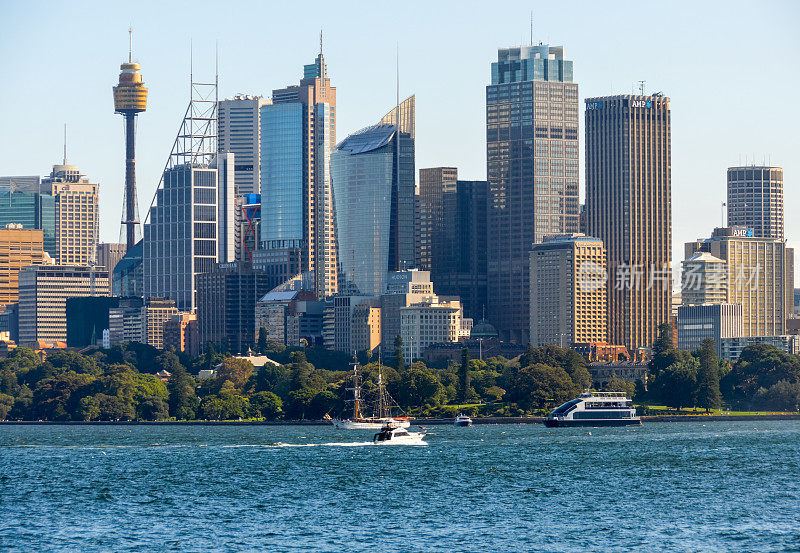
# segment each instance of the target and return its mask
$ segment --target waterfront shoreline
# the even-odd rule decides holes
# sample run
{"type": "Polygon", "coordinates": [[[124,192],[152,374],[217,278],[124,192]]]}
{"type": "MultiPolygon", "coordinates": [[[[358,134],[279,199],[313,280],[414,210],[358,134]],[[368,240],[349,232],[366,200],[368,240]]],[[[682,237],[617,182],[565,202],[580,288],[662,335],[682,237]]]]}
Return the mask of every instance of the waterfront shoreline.
{"type": "MultiPolygon", "coordinates": [[[[58,426],[330,426],[331,422],[316,420],[269,421],[214,421],[199,420],[195,421],[0,421],[0,426],[29,425],[58,426]]],[[[745,421],[788,420],[800,420],[800,413],[795,414],[737,415],[716,415],[694,414],[681,415],[641,416],[642,422],[722,422],[745,421]]],[[[497,424],[542,424],[544,417],[485,417],[483,418],[473,418],[473,424],[478,425],[497,424]]],[[[412,425],[453,425],[453,419],[433,418],[431,419],[411,419],[412,425]]]]}

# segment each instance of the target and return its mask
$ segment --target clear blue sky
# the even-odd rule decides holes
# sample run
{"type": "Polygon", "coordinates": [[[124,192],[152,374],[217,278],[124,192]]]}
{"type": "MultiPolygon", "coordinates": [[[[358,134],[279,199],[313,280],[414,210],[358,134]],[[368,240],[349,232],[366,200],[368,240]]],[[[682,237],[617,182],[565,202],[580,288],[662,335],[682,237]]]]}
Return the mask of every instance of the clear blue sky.
{"type": "Polygon", "coordinates": [[[630,92],[636,80],[645,79],[648,92],[662,91],[672,99],[673,259],[680,261],[683,242],[708,235],[720,222],[720,204],[725,198],[725,169],[744,162],[772,163],[785,167],[786,234],[800,256],[800,158],[800,112],[796,99],[800,84],[800,2],[731,2],[405,2],[134,2],[135,13],[114,2],[0,2],[0,11],[0,174],[46,174],[61,159],[63,123],[68,123],[68,160],[101,186],[101,241],[118,241],[124,175],[123,125],[113,111],[111,87],[116,83],[120,63],[127,58],[127,27],[134,27],[134,53],[150,91],[149,110],[140,116],[137,140],[137,178],[142,218],[150,202],[188,100],[189,44],[193,39],[196,77],[213,78],[215,41],[219,46],[221,99],[239,93],[270,95],[272,89],[296,83],[317,52],[319,29],[323,29],[329,75],[337,88],[338,138],[375,121],[395,102],[395,48],[400,45],[401,95],[417,94],[417,167],[456,165],[462,178],[485,179],[485,87],[497,49],[529,42],[529,12],[534,11],[534,40],[564,46],[567,57],[572,59],[581,97],[630,92]]]}

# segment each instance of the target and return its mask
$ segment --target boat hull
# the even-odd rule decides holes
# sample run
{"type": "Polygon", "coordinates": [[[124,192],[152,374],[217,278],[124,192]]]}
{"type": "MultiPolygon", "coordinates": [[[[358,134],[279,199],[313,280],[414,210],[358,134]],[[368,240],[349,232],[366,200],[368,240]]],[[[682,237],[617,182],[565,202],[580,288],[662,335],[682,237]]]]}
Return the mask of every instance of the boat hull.
{"type": "Polygon", "coordinates": [[[410,421],[402,419],[383,419],[372,421],[365,421],[339,420],[337,419],[333,421],[334,427],[338,429],[355,430],[379,430],[388,424],[401,428],[406,428],[410,427],[410,421]]]}
{"type": "Polygon", "coordinates": [[[546,427],[589,427],[612,426],[641,426],[641,419],[598,419],[592,420],[588,419],[566,420],[545,419],[544,423],[546,427]]]}
{"type": "Polygon", "coordinates": [[[454,426],[459,427],[468,427],[472,425],[472,422],[470,421],[458,421],[454,423],[454,426]]]}

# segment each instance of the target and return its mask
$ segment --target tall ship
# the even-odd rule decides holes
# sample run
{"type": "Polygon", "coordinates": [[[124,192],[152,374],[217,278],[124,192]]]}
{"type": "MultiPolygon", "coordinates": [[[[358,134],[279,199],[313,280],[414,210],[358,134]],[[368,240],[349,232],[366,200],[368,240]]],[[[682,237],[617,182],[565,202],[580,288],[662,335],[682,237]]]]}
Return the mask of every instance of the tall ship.
{"type": "Polygon", "coordinates": [[[352,387],[346,390],[353,393],[353,413],[351,417],[346,419],[333,419],[333,425],[339,429],[347,429],[380,430],[388,425],[394,428],[407,428],[411,425],[409,418],[404,416],[393,416],[392,411],[401,409],[385,389],[382,379],[381,365],[379,363],[377,388],[374,393],[376,399],[371,402],[366,400],[360,375],[358,371],[359,367],[357,363],[353,363],[352,387]]]}
{"type": "Polygon", "coordinates": [[[641,419],[637,416],[631,400],[627,398],[623,392],[587,392],[555,408],[543,422],[548,427],[595,426],[622,426],[641,425],[641,419]]]}

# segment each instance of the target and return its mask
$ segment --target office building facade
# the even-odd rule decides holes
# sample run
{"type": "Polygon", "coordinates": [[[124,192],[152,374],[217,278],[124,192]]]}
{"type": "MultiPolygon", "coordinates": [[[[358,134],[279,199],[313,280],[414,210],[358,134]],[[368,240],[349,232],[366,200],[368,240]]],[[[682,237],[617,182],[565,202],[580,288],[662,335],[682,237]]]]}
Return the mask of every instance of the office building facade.
{"type": "Polygon", "coordinates": [[[19,299],[19,272],[29,265],[44,263],[45,255],[43,249],[43,231],[24,229],[20,225],[11,223],[0,229],[0,310],[10,304],[17,303],[19,299]]]}
{"type": "Polygon", "coordinates": [[[529,337],[529,252],[532,244],[540,242],[545,235],[577,232],[579,208],[578,115],[578,85],[573,82],[572,61],[564,59],[563,48],[539,44],[498,50],[498,61],[491,64],[491,83],[486,88],[488,205],[487,274],[490,283],[488,301],[489,319],[497,328],[501,339],[526,343],[529,337]]]}
{"type": "Polygon", "coordinates": [[[96,265],[104,268],[112,274],[116,265],[124,256],[127,250],[127,245],[120,243],[100,243],[97,248],[96,261],[96,265]]]}
{"type": "Polygon", "coordinates": [[[606,272],[606,252],[601,240],[576,233],[565,235],[555,235],[545,238],[544,242],[535,245],[530,255],[530,343],[536,347],[552,344],[570,348],[577,343],[603,343],[607,342],[606,313],[607,309],[606,272]]]}
{"type": "Polygon", "coordinates": [[[682,350],[693,351],[699,348],[704,340],[710,338],[714,340],[718,355],[722,355],[722,339],[739,337],[743,335],[742,304],[722,303],[706,304],[684,305],[678,308],[677,327],[677,347],[682,350]]]}
{"type": "Polygon", "coordinates": [[[216,265],[211,272],[199,275],[197,285],[197,311],[199,338],[202,344],[210,342],[220,345],[225,342],[233,353],[243,353],[256,343],[258,329],[255,325],[256,316],[255,311],[257,303],[269,290],[268,276],[261,271],[255,270],[249,262],[233,262],[216,265]]]}
{"type": "Polygon", "coordinates": [[[740,227],[715,228],[710,238],[685,244],[685,255],[689,258],[698,252],[706,252],[726,262],[727,272],[727,303],[742,304],[743,336],[772,336],[785,334],[786,320],[791,312],[790,306],[794,276],[793,271],[793,249],[787,248],[784,240],[754,237],[751,229],[740,227]]]}
{"type": "Polygon", "coordinates": [[[603,240],[607,254],[608,326],[610,343],[626,345],[630,350],[651,346],[657,335],[659,324],[670,322],[671,270],[671,127],[669,98],[659,95],[647,96],[620,95],[586,99],[586,205],[588,233],[603,240]]]}
{"type": "Polygon", "coordinates": [[[108,271],[88,267],[55,265],[30,265],[20,272],[19,281],[19,332],[21,345],[35,346],[39,342],[50,344],[67,341],[66,299],[71,297],[110,296],[108,271]]]}
{"type": "Polygon", "coordinates": [[[401,308],[417,303],[435,298],[434,290],[429,271],[413,270],[393,272],[388,275],[386,292],[381,298],[381,346],[384,353],[390,353],[394,351],[394,343],[396,338],[400,333],[400,312],[401,308]]]}
{"type": "Polygon", "coordinates": [[[447,296],[458,296],[461,300],[464,317],[481,320],[486,317],[488,288],[487,273],[487,197],[488,183],[484,181],[470,181],[458,180],[453,190],[444,192],[442,196],[443,219],[441,233],[434,237],[434,250],[438,254],[432,259],[431,278],[437,294],[447,296]]]}
{"type": "Polygon", "coordinates": [[[197,320],[196,314],[190,313],[177,313],[164,323],[164,348],[187,353],[193,358],[200,354],[197,320]]]}
{"type": "Polygon", "coordinates": [[[54,165],[50,177],[43,180],[42,187],[54,197],[55,209],[55,234],[56,262],[61,265],[85,266],[96,261],[96,252],[99,241],[99,185],[91,183],[88,178],[81,174],[77,166],[65,164],[61,165],[54,165]]]}
{"type": "Polygon", "coordinates": [[[220,153],[231,152],[235,154],[235,179],[234,184],[236,196],[248,194],[260,194],[261,132],[261,107],[271,103],[270,99],[249,95],[237,95],[232,98],[223,100],[218,103],[218,149],[220,153]]]}
{"type": "Polygon", "coordinates": [[[410,269],[415,265],[415,181],[413,133],[391,124],[380,123],[356,132],[341,142],[331,157],[337,243],[340,272],[340,288],[348,293],[379,296],[385,292],[388,272],[410,269]]]}
{"type": "Polygon", "coordinates": [[[444,244],[444,228],[446,220],[453,216],[449,213],[445,215],[443,201],[445,193],[455,193],[458,176],[457,167],[437,167],[435,168],[420,168],[419,173],[419,205],[418,209],[419,241],[416,267],[421,270],[433,271],[433,266],[442,256],[441,248],[444,244]]]}
{"type": "Polygon", "coordinates": [[[0,229],[9,224],[19,224],[25,229],[38,229],[43,231],[43,250],[49,254],[51,258],[56,259],[56,239],[55,198],[50,194],[43,192],[39,176],[28,177],[0,177],[0,229]]]}
{"type": "Polygon", "coordinates": [[[784,239],[783,169],[779,167],[761,166],[743,166],[727,168],[727,198],[728,226],[741,226],[753,229],[755,237],[784,239]]]}
{"type": "MultiPolygon", "coordinates": [[[[403,357],[409,364],[415,359],[422,358],[424,350],[434,344],[439,344],[457,342],[462,338],[469,338],[469,333],[462,330],[464,326],[462,321],[463,315],[460,303],[457,299],[447,299],[435,297],[400,308],[400,333],[403,343],[403,357]]],[[[467,327],[471,328],[471,321],[467,327]]]]}
{"type": "Polygon", "coordinates": [[[273,265],[272,269],[264,267],[268,272],[280,274],[285,281],[299,273],[308,272],[313,275],[315,293],[322,299],[338,291],[337,265],[333,219],[330,170],[330,155],[336,144],[336,89],[331,85],[323,55],[321,50],[314,63],[304,66],[304,76],[299,85],[273,91],[272,105],[261,106],[261,204],[270,208],[262,211],[261,242],[264,249],[263,263],[273,265]]]}
{"type": "Polygon", "coordinates": [[[706,252],[701,252],[696,253],[682,262],[682,282],[680,300],[682,305],[708,304],[724,303],[728,299],[728,274],[726,262],[706,252]]]}

